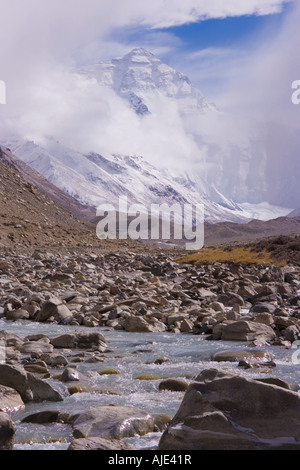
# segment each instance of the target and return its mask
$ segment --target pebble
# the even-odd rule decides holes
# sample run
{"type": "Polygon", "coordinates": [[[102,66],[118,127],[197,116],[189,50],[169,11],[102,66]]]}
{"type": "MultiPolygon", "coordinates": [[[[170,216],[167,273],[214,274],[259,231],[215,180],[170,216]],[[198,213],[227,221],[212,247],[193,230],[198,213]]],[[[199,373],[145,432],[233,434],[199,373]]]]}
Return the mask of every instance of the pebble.
{"type": "Polygon", "coordinates": [[[155,255],[129,252],[97,255],[92,253],[57,255],[39,252],[31,256],[10,254],[0,257],[0,315],[10,321],[27,320],[86,326],[92,329],[99,326],[119,330],[142,332],[163,331],[186,334],[209,334],[210,330],[221,331],[222,325],[246,319],[242,309],[247,312],[247,320],[267,325],[273,329],[276,339],[288,337],[296,340],[300,335],[300,301],[298,297],[299,275],[286,268],[268,269],[264,264],[256,266],[240,266],[236,269],[226,264],[205,265],[196,270],[193,265],[178,265],[166,254],[155,255]],[[292,335],[284,332],[290,326],[295,326],[292,335]]]}
{"type": "MultiPolygon", "coordinates": [[[[45,335],[32,335],[24,339],[0,330],[0,340],[6,343],[6,363],[13,367],[24,367],[24,376],[32,374],[42,380],[40,375],[48,376],[52,369],[64,370],[60,374],[61,380],[66,382],[82,380],[72,363],[85,361],[92,362],[103,362],[103,355],[108,353],[104,335],[99,332],[98,327],[133,332],[166,332],[185,335],[203,335],[208,340],[248,341],[254,343],[291,346],[292,342],[300,339],[300,320],[299,271],[291,266],[269,271],[264,264],[255,266],[233,266],[221,263],[196,267],[191,265],[175,264],[169,254],[159,253],[155,255],[129,252],[95,254],[91,253],[52,254],[39,252],[31,255],[21,255],[10,253],[0,256],[0,316],[8,321],[28,321],[66,325],[76,325],[76,331],[50,339],[45,335]]],[[[185,390],[188,384],[178,379],[160,381],[159,390],[185,390]]],[[[161,380],[160,376],[148,374],[134,378],[141,380],[161,380]]],[[[99,374],[119,374],[120,370],[103,370],[99,374]]],[[[157,358],[156,363],[163,363],[165,358],[157,358]]],[[[272,363],[263,365],[270,367],[276,366],[272,363]]],[[[80,388],[81,384],[69,386],[80,388]]]]}

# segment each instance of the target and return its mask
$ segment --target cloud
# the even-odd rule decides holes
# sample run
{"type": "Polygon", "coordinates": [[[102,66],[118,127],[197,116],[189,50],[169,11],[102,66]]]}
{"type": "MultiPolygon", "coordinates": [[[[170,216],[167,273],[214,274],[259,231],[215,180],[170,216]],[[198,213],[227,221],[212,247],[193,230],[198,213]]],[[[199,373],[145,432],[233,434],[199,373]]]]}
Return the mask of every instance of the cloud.
{"type": "Polygon", "coordinates": [[[127,103],[112,90],[100,84],[94,79],[89,79],[57,66],[50,75],[40,74],[36,77],[34,83],[25,85],[15,95],[10,97],[12,103],[7,107],[12,109],[2,122],[1,137],[13,134],[46,146],[50,137],[69,147],[78,151],[87,153],[93,151],[104,155],[119,154],[141,155],[148,160],[160,164],[163,158],[165,164],[180,166],[193,155],[199,154],[199,150],[191,137],[184,128],[177,104],[168,100],[168,98],[156,100],[151,110],[151,114],[142,119],[129,107],[127,103]]]}
{"type": "MultiPolygon", "coordinates": [[[[1,108],[0,118],[2,129],[9,129],[29,138],[42,139],[46,136],[52,135],[68,144],[81,149],[95,150],[111,153],[124,151],[127,147],[129,152],[155,155],[157,159],[171,155],[176,162],[185,157],[200,157],[194,139],[184,130],[177,109],[167,113],[164,120],[165,125],[161,128],[161,119],[156,122],[150,117],[142,121],[112,92],[101,90],[96,83],[73,77],[68,70],[79,62],[98,61],[100,57],[123,55],[134,39],[132,31],[136,31],[136,42],[139,38],[139,30],[143,27],[143,45],[161,53],[177,48],[179,39],[166,30],[162,31],[158,29],[214,18],[245,15],[265,15],[279,12],[288,0],[213,0],[209,2],[197,0],[152,0],[148,3],[137,0],[50,0],[0,0],[3,21],[0,28],[1,60],[0,79],[5,81],[7,88],[7,105],[1,108]]],[[[200,52],[210,74],[221,75],[224,64],[232,63],[227,71],[238,69],[237,58],[231,50],[208,49],[200,52]]],[[[255,59],[251,75],[240,73],[236,93],[232,93],[234,79],[226,96],[235,103],[242,97],[246,105],[245,93],[249,93],[249,108],[253,103],[250,98],[253,85],[249,80],[256,68],[255,59]]],[[[261,50],[259,63],[270,61],[269,69],[275,73],[274,65],[277,61],[274,48],[273,55],[266,59],[267,50],[261,50]]],[[[267,86],[270,76],[262,68],[256,71],[267,86]]],[[[265,93],[265,87],[261,83],[261,92],[256,88],[256,97],[265,93]]],[[[160,116],[165,112],[163,106],[158,106],[157,112],[160,116]]],[[[273,98],[271,94],[269,100],[270,106],[273,98]]]]}
{"type": "Polygon", "coordinates": [[[166,0],[162,2],[158,0],[147,3],[147,16],[142,23],[150,25],[155,28],[167,28],[176,25],[180,25],[210,19],[233,17],[248,15],[267,15],[281,12],[284,4],[294,0],[227,0],[225,3],[224,0],[211,0],[208,2],[204,0],[200,1],[190,0],[180,1],[182,0],[166,0]]]}
{"type": "Polygon", "coordinates": [[[293,80],[300,79],[300,65],[297,59],[297,46],[300,40],[299,22],[300,18],[300,4],[295,2],[294,7],[287,17],[281,30],[271,37],[267,34],[261,37],[256,49],[249,53],[247,60],[243,60],[242,66],[234,70],[227,89],[222,98],[224,107],[238,113],[250,116],[260,121],[274,121],[287,125],[298,126],[300,109],[293,105],[291,101],[293,80]]]}
{"type": "Polygon", "coordinates": [[[2,21],[0,33],[1,47],[1,55],[6,51],[9,55],[8,60],[15,61],[19,60],[23,63],[34,54],[35,61],[41,61],[48,56],[64,60],[76,55],[76,50],[90,45],[98,41],[100,51],[106,35],[119,28],[134,28],[139,25],[154,29],[163,28],[199,21],[210,18],[224,18],[230,16],[253,15],[265,15],[279,12],[285,4],[294,0],[229,0],[225,2],[221,0],[184,0],[151,0],[151,2],[143,2],[139,0],[60,0],[14,0],[0,0],[0,9],[2,13],[2,21]]]}

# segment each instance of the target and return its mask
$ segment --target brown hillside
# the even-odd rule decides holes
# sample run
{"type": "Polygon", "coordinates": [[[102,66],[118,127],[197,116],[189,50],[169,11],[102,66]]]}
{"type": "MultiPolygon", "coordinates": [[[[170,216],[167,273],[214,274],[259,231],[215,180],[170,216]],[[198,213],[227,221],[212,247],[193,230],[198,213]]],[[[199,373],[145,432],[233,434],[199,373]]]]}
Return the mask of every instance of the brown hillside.
{"type": "Polygon", "coordinates": [[[27,181],[5,162],[0,159],[0,246],[5,247],[23,250],[45,246],[66,246],[70,245],[94,243],[96,240],[95,227],[91,224],[80,222],[67,211],[59,205],[54,202],[51,198],[27,181]]]}

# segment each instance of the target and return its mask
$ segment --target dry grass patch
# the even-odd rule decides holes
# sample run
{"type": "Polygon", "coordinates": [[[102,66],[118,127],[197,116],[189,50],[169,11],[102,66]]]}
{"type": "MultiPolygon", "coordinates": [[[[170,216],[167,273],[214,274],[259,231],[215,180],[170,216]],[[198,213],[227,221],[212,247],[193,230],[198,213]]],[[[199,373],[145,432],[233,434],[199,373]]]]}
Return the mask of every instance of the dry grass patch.
{"type": "Polygon", "coordinates": [[[279,262],[272,258],[271,253],[266,250],[258,251],[252,247],[242,246],[237,246],[235,247],[228,247],[224,248],[218,247],[205,248],[195,253],[175,259],[175,261],[180,264],[195,264],[193,265],[207,264],[219,262],[224,263],[238,263],[247,265],[264,263],[279,266],[283,266],[286,264],[284,260],[279,262]]]}

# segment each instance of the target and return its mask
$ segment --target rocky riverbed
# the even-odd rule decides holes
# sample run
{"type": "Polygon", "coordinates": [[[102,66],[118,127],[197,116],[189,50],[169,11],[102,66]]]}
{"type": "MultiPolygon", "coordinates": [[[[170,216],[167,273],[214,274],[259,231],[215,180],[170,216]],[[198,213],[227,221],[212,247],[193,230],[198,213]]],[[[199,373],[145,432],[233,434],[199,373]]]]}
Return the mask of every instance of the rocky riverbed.
{"type": "MultiPolygon", "coordinates": [[[[2,363],[0,367],[1,449],[13,449],[16,426],[9,414],[14,410],[25,408],[32,403],[63,402],[70,394],[84,392],[85,377],[81,375],[76,364],[102,364],[111,354],[104,331],[118,331],[127,333],[184,335],[188,338],[200,337],[207,341],[227,343],[240,342],[252,347],[245,353],[214,356],[214,366],[219,361],[239,361],[242,370],[253,369],[262,365],[272,368],[272,361],[268,354],[268,347],[289,348],[300,338],[300,285],[299,268],[290,264],[285,267],[217,263],[198,266],[176,263],[171,252],[145,250],[138,253],[127,251],[112,253],[75,252],[57,253],[37,251],[28,255],[6,253],[0,256],[0,315],[6,324],[29,322],[66,327],[66,331],[56,335],[41,333],[22,337],[4,329],[0,333],[2,349],[2,363]]],[[[181,445],[189,446],[183,437],[195,429],[203,436],[203,430],[216,431],[221,423],[229,437],[222,446],[231,445],[237,435],[228,432],[229,426],[234,426],[222,408],[207,401],[201,407],[209,413],[209,418],[190,416],[190,412],[174,422],[163,414],[152,414],[140,408],[121,405],[93,407],[84,411],[74,409],[73,413],[49,412],[28,413],[26,420],[37,423],[64,423],[72,428],[73,440],[69,448],[129,449],[129,445],[123,438],[166,430],[162,438],[161,448],[177,448],[170,436],[178,435],[181,445]]],[[[185,392],[191,407],[194,399],[190,388],[201,382],[196,373],[195,380],[174,378],[159,381],[160,389],[185,392]]],[[[297,390],[287,390],[283,381],[264,385],[264,402],[270,394],[287,392],[286,400],[292,400],[296,411],[297,390]]],[[[254,445],[255,439],[246,440],[239,435],[244,447],[254,445]]],[[[118,374],[117,368],[109,367],[103,374],[118,374]]],[[[266,433],[266,440],[279,439],[280,435],[266,433]]],[[[237,420],[235,426],[245,427],[246,419],[237,420]]],[[[290,437],[297,440],[293,427],[290,437]]],[[[156,361],[165,362],[165,357],[157,357],[156,361]]],[[[261,393],[255,387],[256,398],[261,393]]],[[[240,397],[235,397],[235,403],[239,403],[240,397]]],[[[216,448],[221,445],[215,441],[216,448]]]]}

